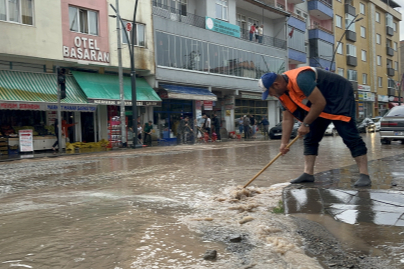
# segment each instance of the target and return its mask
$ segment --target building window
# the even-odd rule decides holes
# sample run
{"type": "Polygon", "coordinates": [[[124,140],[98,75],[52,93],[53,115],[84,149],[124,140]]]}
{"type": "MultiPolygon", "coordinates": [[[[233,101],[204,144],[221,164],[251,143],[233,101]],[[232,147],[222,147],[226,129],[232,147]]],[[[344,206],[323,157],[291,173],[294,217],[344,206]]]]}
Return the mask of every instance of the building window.
{"type": "Polygon", "coordinates": [[[367,59],[367,54],[365,50],[361,50],[361,53],[362,61],[365,61],[366,63],[367,59]]]}
{"type": "Polygon", "coordinates": [[[397,23],[393,22],[393,29],[395,33],[397,29],[397,23]]]}
{"type": "Polygon", "coordinates": [[[338,15],[336,15],[336,27],[342,28],[342,17],[338,15]]]}
{"type": "Polygon", "coordinates": [[[356,57],[356,46],[351,44],[347,44],[346,47],[346,55],[356,57]]]}
{"type": "Polygon", "coordinates": [[[98,35],[98,12],[79,8],[73,6],[69,6],[69,18],[70,30],[76,32],[94,35],[98,35]]]}
{"type": "Polygon", "coordinates": [[[33,25],[33,0],[0,0],[0,21],[7,21],[19,23],[27,25],[33,25]]]}
{"type": "Polygon", "coordinates": [[[381,56],[379,55],[377,55],[377,65],[379,65],[380,67],[381,63],[381,56]]]}
{"type": "Polygon", "coordinates": [[[356,32],[355,23],[356,22],[352,23],[352,25],[351,22],[356,18],[350,14],[346,13],[345,16],[345,25],[348,26],[350,23],[351,25],[349,26],[350,27],[345,29],[348,30],[349,30],[353,32],[356,32]]]}
{"type": "Polygon", "coordinates": [[[366,85],[367,83],[367,75],[368,74],[364,73],[362,75],[362,84],[366,85]]]}
{"type": "Polygon", "coordinates": [[[393,68],[392,64],[392,60],[388,59],[387,60],[387,68],[393,68]]]}
{"type": "Polygon", "coordinates": [[[362,26],[361,25],[360,30],[361,36],[362,38],[366,38],[366,28],[362,26]]]}
{"type": "Polygon", "coordinates": [[[361,14],[365,14],[365,5],[362,3],[360,3],[360,12],[361,14]]]}
{"type": "MultiPolygon", "coordinates": [[[[136,46],[145,47],[145,25],[143,24],[136,23],[136,29],[135,31],[136,33],[134,45],[136,46]]],[[[131,39],[128,43],[127,37],[131,38],[131,35],[132,31],[127,31],[125,30],[127,29],[122,29],[122,42],[123,44],[127,44],[131,42],[131,39]],[[125,31],[128,34],[126,35],[125,36],[125,31]]],[[[124,21],[124,24],[128,23],[130,21],[124,21]]]]}
{"type": "Polygon", "coordinates": [[[228,19],[228,1],[226,0],[216,0],[216,18],[222,20],[227,21],[228,19]]]}
{"type": "Polygon", "coordinates": [[[394,42],[393,44],[393,48],[396,52],[397,50],[397,42],[394,42]]]}
{"type": "Polygon", "coordinates": [[[337,45],[337,53],[339,54],[343,54],[343,43],[338,42],[337,45]]]}
{"type": "Polygon", "coordinates": [[[301,11],[297,9],[296,8],[296,13],[298,16],[302,16],[301,13],[301,11]]]}
{"type": "Polygon", "coordinates": [[[357,72],[356,70],[352,70],[348,69],[347,72],[347,79],[351,81],[357,81],[357,72]]]}
{"type": "Polygon", "coordinates": [[[376,22],[380,23],[380,13],[376,12],[376,17],[375,15],[376,19],[376,22]]]}
{"type": "Polygon", "coordinates": [[[393,16],[391,14],[387,13],[386,14],[386,26],[393,28],[394,27],[393,24],[393,16]]]}
{"type": "Polygon", "coordinates": [[[376,42],[377,44],[381,44],[381,35],[380,34],[376,34],[376,42]]]}
{"type": "Polygon", "coordinates": [[[378,77],[378,87],[383,87],[382,81],[382,77],[378,77]]]}
{"type": "Polygon", "coordinates": [[[394,62],[395,64],[394,68],[396,72],[397,70],[398,72],[398,62],[397,61],[394,62]]]}
{"type": "Polygon", "coordinates": [[[343,78],[344,76],[344,69],[342,68],[338,68],[337,71],[338,75],[342,76],[343,78]]]}
{"type": "Polygon", "coordinates": [[[308,14],[307,13],[303,13],[303,17],[305,20],[306,23],[308,19],[308,14]]]}

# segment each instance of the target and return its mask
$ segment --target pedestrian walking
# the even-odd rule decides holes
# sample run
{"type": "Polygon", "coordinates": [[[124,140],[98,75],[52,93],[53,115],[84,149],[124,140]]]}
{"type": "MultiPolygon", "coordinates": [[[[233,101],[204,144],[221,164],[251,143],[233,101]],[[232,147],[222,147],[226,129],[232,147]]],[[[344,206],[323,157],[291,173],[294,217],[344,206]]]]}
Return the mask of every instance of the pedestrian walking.
{"type": "Polygon", "coordinates": [[[205,120],[203,125],[203,129],[204,129],[210,137],[211,133],[211,120],[207,114],[203,114],[203,116],[202,116],[205,120]]]}
{"type": "Polygon", "coordinates": [[[262,118],[261,123],[263,130],[264,137],[267,138],[268,136],[269,126],[269,122],[266,117],[263,117],[263,120],[262,118]]]}
{"type": "Polygon", "coordinates": [[[153,145],[152,144],[152,140],[151,133],[153,129],[152,121],[147,121],[149,122],[146,122],[143,129],[144,133],[144,145],[149,146],[153,145]]]}
{"type": "Polygon", "coordinates": [[[217,136],[217,141],[221,141],[220,129],[221,125],[220,119],[217,116],[217,114],[214,114],[212,120],[212,124],[214,128],[215,132],[217,136]]]}
{"type": "Polygon", "coordinates": [[[244,115],[243,120],[244,137],[246,139],[250,138],[250,118],[246,115],[244,115]]]}
{"type": "Polygon", "coordinates": [[[304,173],[297,178],[291,181],[291,183],[314,182],[314,167],[316,158],[318,154],[319,143],[322,139],[328,125],[332,121],[339,134],[350,151],[352,156],[356,162],[360,173],[359,178],[353,185],[358,187],[371,186],[371,181],[368,170],[367,151],[366,146],[356,127],[355,114],[356,106],[353,89],[351,82],[339,75],[324,70],[306,66],[287,71],[283,74],[269,73],[263,75],[259,81],[259,87],[263,90],[262,99],[265,100],[269,95],[277,97],[280,101],[283,107],[282,135],[280,149],[281,154],[286,154],[289,150],[287,147],[293,127],[295,118],[302,122],[298,130],[299,136],[304,136],[304,146],[305,164],[304,173]]]}

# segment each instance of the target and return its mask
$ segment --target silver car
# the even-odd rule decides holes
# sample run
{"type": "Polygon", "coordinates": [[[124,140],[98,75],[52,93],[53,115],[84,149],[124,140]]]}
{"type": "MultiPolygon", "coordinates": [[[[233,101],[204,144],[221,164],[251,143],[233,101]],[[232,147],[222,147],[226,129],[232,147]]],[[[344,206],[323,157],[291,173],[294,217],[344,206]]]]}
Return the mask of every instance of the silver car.
{"type": "Polygon", "coordinates": [[[381,125],[380,134],[381,144],[391,144],[391,141],[401,141],[402,144],[404,144],[404,106],[396,106],[391,109],[380,121],[381,125]]]}

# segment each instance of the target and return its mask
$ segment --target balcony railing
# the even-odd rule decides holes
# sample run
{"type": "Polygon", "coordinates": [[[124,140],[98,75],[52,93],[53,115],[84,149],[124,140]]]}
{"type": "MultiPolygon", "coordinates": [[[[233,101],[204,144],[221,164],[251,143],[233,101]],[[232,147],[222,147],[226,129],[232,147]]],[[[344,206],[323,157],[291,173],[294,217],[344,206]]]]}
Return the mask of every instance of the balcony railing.
{"type": "Polygon", "coordinates": [[[309,30],[312,30],[317,29],[323,31],[332,35],[334,34],[332,30],[327,29],[319,25],[312,24],[311,26],[310,24],[309,30]]]}
{"type": "MultiPolygon", "coordinates": [[[[156,1],[153,1],[153,15],[161,17],[174,21],[183,23],[194,26],[200,28],[205,29],[205,17],[203,17],[187,12],[183,10],[172,8],[166,5],[164,5],[156,1]]],[[[240,29],[240,38],[249,41],[266,46],[271,46],[279,48],[286,50],[287,46],[286,40],[279,39],[271,36],[263,35],[260,41],[256,43],[255,34],[252,40],[250,40],[249,30],[244,29],[240,29]]]]}

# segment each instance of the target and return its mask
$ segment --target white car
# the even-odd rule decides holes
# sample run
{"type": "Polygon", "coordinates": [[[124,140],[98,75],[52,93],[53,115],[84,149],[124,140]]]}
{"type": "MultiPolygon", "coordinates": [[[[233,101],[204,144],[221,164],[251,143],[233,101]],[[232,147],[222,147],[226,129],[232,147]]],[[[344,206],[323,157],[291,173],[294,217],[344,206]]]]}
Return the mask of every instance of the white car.
{"type": "Polygon", "coordinates": [[[337,135],[337,131],[332,121],[328,126],[325,132],[325,135],[331,135],[333,136],[337,135]]]}
{"type": "Polygon", "coordinates": [[[372,118],[372,120],[375,124],[375,129],[376,131],[380,131],[381,127],[381,122],[379,121],[383,118],[382,117],[378,117],[376,118],[372,118]]]}

